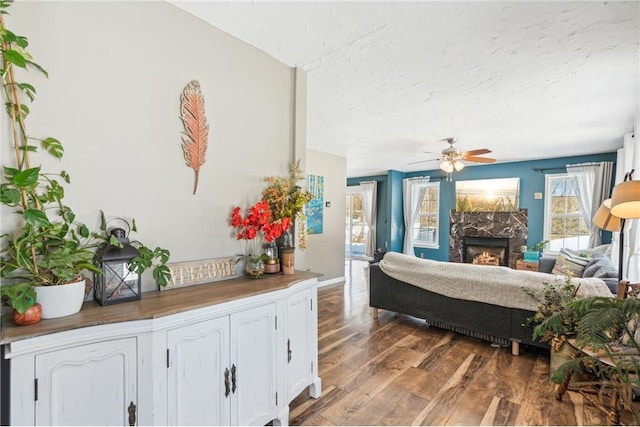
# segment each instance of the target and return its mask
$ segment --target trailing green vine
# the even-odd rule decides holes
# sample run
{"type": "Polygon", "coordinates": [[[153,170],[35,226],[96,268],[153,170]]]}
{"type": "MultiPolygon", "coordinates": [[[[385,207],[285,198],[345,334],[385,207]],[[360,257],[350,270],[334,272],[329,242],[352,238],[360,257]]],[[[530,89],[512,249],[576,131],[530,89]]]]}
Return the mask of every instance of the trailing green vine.
{"type": "MultiPolygon", "coordinates": [[[[94,260],[96,247],[109,243],[104,217],[101,211],[101,228],[94,233],[84,224],[77,221],[75,213],[63,200],[65,195],[64,184],[70,184],[71,180],[68,172],[44,173],[39,166],[33,166],[31,157],[41,150],[59,160],[64,156],[63,144],[53,136],[39,137],[28,134],[25,122],[30,112],[29,104],[36,100],[36,88],[30,83],[16,81],[14,67],[41,73],[48,78],[46,70],[34,61],[32,56],[27,50],[29,43],[28,38],[16,34],[7,28],[4,20],[12,1],[0,0],[0,75],[6,110],[10,120],[11,141],[15,160],[11,165],[3,164],[3,181],[0,185],[0,203],[11,208],[22,220],[21,228],[14,233],[2,235],[4,241],[1,253],[0,277],[23,286],[59,285],[73,281],[85,270],[101,274],[94,260]]],[[[166,263],[169,258],[169,251],[158,247],[154,250],[145,247],[142,243],[134,241],[140,255],[131,262],[133,271],[140,274],[150,267],[154,267],[153,277],[160,286],[165,286],[170,278],[170,273],[166,263]]],[[[17,297],[23,295],[4,290],[5,295],[17,297]]]]}

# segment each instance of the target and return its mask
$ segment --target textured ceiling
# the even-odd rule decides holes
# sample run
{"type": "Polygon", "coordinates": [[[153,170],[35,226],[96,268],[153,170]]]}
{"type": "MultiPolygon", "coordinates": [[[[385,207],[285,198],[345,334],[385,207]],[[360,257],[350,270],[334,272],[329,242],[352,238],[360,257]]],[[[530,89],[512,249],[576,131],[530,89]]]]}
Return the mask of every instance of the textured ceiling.
{"type": "Polygon", "coordinates": [[[447,145],[437,140],[451,136],[457,137],[459,149],[490,148],[498,162],[514,161],[615,151],[622,145],[622,135],[631,131],[639,100],[639,75],[640,2],[250,2],[170,1],[181,8],[269,54],[288,65],[308,72],[308,147],[347,157],[348,177],[382,173],[390,169],[410,171],[438,168],[437,161],[407,166],[407,162],[435,157],[422,151],[440,152],[447,145]]]}

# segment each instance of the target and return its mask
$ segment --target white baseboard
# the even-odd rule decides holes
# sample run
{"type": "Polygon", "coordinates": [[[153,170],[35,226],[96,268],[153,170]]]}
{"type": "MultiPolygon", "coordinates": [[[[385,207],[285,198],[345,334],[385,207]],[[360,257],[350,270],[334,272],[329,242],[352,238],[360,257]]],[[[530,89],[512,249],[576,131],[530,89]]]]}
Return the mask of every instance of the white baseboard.
{"type": "Polygon", "coordinates": [[[342,276],[337,278],[325,280],[326,281],[319,281],[318,284],[318,288],[338,284],[346,281],[346,277],[342,276]]]}

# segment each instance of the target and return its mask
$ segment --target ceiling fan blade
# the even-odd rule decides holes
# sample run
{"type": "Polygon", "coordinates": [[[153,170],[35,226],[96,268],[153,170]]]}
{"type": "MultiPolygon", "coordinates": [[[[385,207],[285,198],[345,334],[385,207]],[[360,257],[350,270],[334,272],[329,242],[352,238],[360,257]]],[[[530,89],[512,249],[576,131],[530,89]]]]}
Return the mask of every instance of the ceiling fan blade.
{"type": "Polygon", "coordinates": [[[469,156],[467,156],[462,159],[464,160],[472,162],[483,163],[494,163],[497,159],[481,157],[469,156]]]}
{"type": "Polygon", "coordinates": [[[407,163],[407,165],[410,165],[415,164],[428,162],[440,160],[439,158],[434,158],[436,159],[432,159],[417,161],[407,163]]]}
{"type": "Polygon", "coordinates": [[[468,151],[463,152],[462,154],[465,156],[473,156],[491,153],[491,150],[484,148],[483,149],[479,149],[468,151]]]}

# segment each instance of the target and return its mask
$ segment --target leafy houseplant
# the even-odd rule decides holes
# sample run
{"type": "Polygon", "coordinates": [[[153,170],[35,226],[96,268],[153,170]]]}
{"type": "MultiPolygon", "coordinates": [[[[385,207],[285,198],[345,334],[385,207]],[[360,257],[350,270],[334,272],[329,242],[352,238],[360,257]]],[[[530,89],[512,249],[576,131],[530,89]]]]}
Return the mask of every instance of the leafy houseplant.
{"type": "Polygon", "coordinates": [[[574,336],[577,327],[578,319],[573,312],[567,309],[567,304],[576,300],[579,287],[574,285],[571,275],[567,275],[563,281],[558,276],[554,282],[545,282],[543,289],[540,293],[533,292],[529,289],[523,289],[539,302],[536,313],[525,321],[524,326],[537,324],[533,330],[533,340],[548,341],[551,347],[550,358],[550,373],[554,372],[560,364],[571,357],[571,348],[565,344],[569,337],[574,336]]]}
{"type": "MultiPolygon", "coordinates": [[[[166,286],[171,278],[171,274],[169,268],[166,264],[170,256],[170,252],[166,249],[158,247],[152,250],[137,240],[131,240],[131,245],[137,249],[138,255],[130,261],[130,269],[137,274],[141,274],[148,269],[153,267],[152,275],[157,284],[162,287],[166,286]]],[[[100,210],[100,222],[99,233],[95,235],[101,240],[103,245],[107,244],[115,247],[122,248],[123,244],[114,235],[110,234],[107,228],[108,222],[105,217],[104,212],[100,210]]],[[[122,218],[114,218],[114,220],[120,220],[126,225],[130,232],[137,232],[136,219],[132,219],[131,224],[126,220],[122,218]]]]}
{"type": "Polygon", "coordinates": [[[58,160],[62,158],[64,151],[61,142],[52,137],[36,138],[27,132],[25,121],[30,111],[28,106],[21,100],[24,96],[34,101],[36,90],[31,84],[17,81],[14,74],[14,67],[35,69],[47,75],[46,71],[34,62],[27,51],[28,41],[26,37],[16,35],[6,28],[4,20],[10,2],[0,1],[0,51],[2,55],[0,72],[6,108],[10,121],[15,164],[11,166],[3,165],[4,181],[0,186],[0,202],[22,217],[22,228],[11,235],[2,235],[6,241],[2,249],[2,264],[0,274],[2,278],[28,285],[59,285],[74,281],[84,269],[97,271],[93,264],[92,237],[86,225],[77,223],[73,211],[63,203],[64,191],[61,181],[69,183],[71,178],[65,171],[55,174],[43,172],[39,166],[33,166],[30,156],[41,148],[58,160]],[[39,142],[39,147],[33,142],[39,142]]]}
{"type": "Polygon", "coordinates": [[[298,219],[299,233],[298,247],[301,249],[306,249],[306,224],[304,212],[304,206],[312,199],[312,195],[305,189],[298,185],[298,182],[304,180],[305,178],[300,167],[300,160],[289,165],[289,176],[285,177],[268,177],[263,180],[269,184],[262,192],[263,198],[268,204],[272,217],[272,221],[282,221],[286,218],[290,218],[293,223],[298,219]]]}
{"type": "MultiPolygon", "coordinates": [[[[567,303],[565,311],[568,316],[577,319],[575,340],[573,346],[584,351],[581,355],[560,365],[550,379],[558,385],[570,375],[583,372],[586,366],[597,379],[592,382],[582,382],[583,386],[600,386],[599,394],[613,395],[612,391],[616,392],[618,401],[614,402],[608,397],[610,404],[631,411],[636,425],[640,425],[640,413],[633,403],[634,391],[640,389],[640,346],[638,329],[640,321],[640,301],[637,297],[624,299],[600,297],[589,297],[567,303]]],[[[550,318],[538,326],[542,329],[549,330],[554,328],[554,321],[550,318]]]]}
{"type": "Polygon", "coordinates": [[[520,249],[523,254],[524,261],[537,262],[539,258],[541,252],[546,246],[549,242],[546,240],[544,240],[539,242],[532,246],[522,246],[520,249]]]}
{"type": "Polygon", "coordinates": [[[541,252],[548,245],[549,241],[548,240],[544,240],[539,242],[532,246],[524,246],[522,250],[523,252],[526,251],[530,251],[541,252]]]}
{"type": "MultiPolygon", "coordinates": [[[[35,303],[35,298],[24,299],[18,296],[25,287],[62,285],[79,280],[84,270],[101,273],[94,263],[94,250],[98,245],[107,241],[106,226],[97,232],[91,232],[87,226],[76,221],[76,216],[72,209],[63,202],[65,191],[62,183],[70,183],[70,176],[65,170],[58,173],[45,173],[39,166],[32,166],[31,155],[42,149],[55,158],[62,159],[64,152],[61,142],[53,137],[37,138],[28,133],[25,121],[31,109],[23,102],[24,96],[33,102],[37,90],[30,84],[16,81],[14,67],[37,70],[47,76],[46,71],[32,60],[31,55],[26,51],[28,41],[26,37],[16,35],[5,26],[4,17],[11,2],[0,0],[0,73],[7,114],[8,114],[15,162],[11,165],[3,165],[4,182],[0,186],[0,203],[10,208],[21,217],[20,228],[12,233],[3,235],[1,254],[0,276],[10,283],[3,291],[13,305],[19,299],[20,309],[35,303]]],[[[154,258],[160,259],[161,269],[154,269],[154,276],[159,284],[165,283],[169,272],[164,264],[168,258],[168,252],[157,247],[154,252],[140,244],[138,248],[140,256],[131,263],[138,274],[153,265],[154,258]]]]}
{"type": "Polygon", "coordinates": [[[533,297],[539,302],[536,313],[525,322],[525,327],[533,324],[537,324],[533,332],[533,340],[550,341],[553,348],[557,351],[565,340],[567,335],[571,335],[575,333],[577,326],[578,319],[572,311],[567,309],[567,304],[577,299],[577,293],[580,287],[574,284],[571,275],[566,275],[565,279],[561,282],[558,277],[555,282],[545,282],[543,290],[539,293],[536,293],[527,288],[523,288],[526,293],[533,297]]]}

